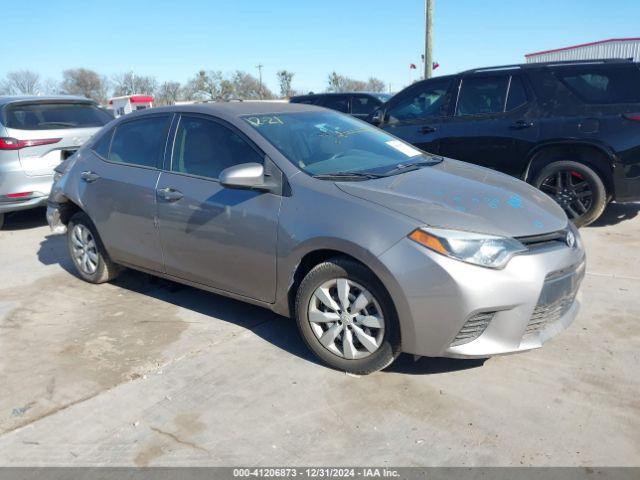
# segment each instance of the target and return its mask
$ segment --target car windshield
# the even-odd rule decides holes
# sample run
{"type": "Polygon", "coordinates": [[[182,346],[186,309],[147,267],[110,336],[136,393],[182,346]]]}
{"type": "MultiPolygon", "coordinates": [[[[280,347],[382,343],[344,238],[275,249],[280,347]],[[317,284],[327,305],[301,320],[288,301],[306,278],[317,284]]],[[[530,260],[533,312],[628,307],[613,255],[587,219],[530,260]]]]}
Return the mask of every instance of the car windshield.
{"type": "Polygon", "coordinates": [[[293,163],[303,171],[313,176],[324,176],[339,175],[347,178],[349,173],[354,177],[368,178],[401,173],[407,169],[436,163],[440,160],[370,125],[351,117],[332,112],[313,112],[279,113],[243,116],[244,120],[255,129],[293,163]]]}

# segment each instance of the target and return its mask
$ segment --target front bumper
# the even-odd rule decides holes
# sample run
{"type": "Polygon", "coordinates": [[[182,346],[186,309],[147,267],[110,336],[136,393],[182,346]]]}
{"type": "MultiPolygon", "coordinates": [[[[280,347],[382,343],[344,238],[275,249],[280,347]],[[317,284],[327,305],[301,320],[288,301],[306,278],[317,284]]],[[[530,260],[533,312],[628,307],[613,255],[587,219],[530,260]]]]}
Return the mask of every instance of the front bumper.
{"type": "Polygon", "coordinates": [[[528,254],[515,256],[503,270],[489,269],[457,261],[431,251],[408,239],[404,239],[382,255],[380,259],[398,283],[390,290],[398,311],[401,330],[402,351],[417,355],[468,358],[482,358],[528,350],[539,347],[571,324],[579,309],[579,300],[575,295],[584,274],[585,256],[580,241],[576,249],[561,244],[538,248],[528,254]],[[572,290],[563,301],[562,309],[549,306],[550,314],[544,310],[545,297],[554,286],[544,287],[559,272],[567,272],[572,290]],[[478,336],[465,343],[458,342],[462,333],[474,331],[483,319],[478,336]]]}

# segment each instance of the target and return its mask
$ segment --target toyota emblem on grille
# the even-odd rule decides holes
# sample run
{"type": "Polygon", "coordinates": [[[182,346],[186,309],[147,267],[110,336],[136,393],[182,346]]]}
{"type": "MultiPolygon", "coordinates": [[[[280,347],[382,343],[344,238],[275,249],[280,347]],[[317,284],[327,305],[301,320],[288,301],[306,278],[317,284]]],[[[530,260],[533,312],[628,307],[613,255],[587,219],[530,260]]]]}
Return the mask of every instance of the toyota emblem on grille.
{"type": "Polygon", "coordinates": [[[575,235],[570,231],[568,231],[565,240],[569,248],[574,248],[576,243],[575,235]]]}

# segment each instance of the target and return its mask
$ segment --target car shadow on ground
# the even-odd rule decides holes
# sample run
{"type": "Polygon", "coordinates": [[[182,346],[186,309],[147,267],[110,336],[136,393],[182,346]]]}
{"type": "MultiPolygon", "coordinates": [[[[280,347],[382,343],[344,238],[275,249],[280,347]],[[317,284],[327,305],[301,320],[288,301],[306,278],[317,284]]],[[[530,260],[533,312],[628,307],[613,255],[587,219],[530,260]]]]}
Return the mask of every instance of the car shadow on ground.
{"type": "Polygon", "coordinates": [[[4,224],[1,230],[14,231],[35,228],[47,225],[46,214],[46,208],[40,208],[32,209],[8,213],[5,214],[4,224]]]}
{"type": "Polygon", "coordinates": [[[636,217],[640,211],[640,202],[634,203],[610,203],[600,217],[588,227],[601,227],[612,226],[626,220],[629,220],[636,217]]]}
{"type": "MultiPolygon", "coordinates": [[[[212,322],[219,320],[237,325],[250,330],[264,340],[285,351],[317,365],[322,365],[307,348],[300,337],[294,321],[276,314],[266,309],[195,288],[136,271],[128,270],[110,283],[121,288],[165,302],[210,317],[212,322]]],[[[435,374],[468,369],[482,366],[484,360],[465,360],[423,357],[415,362],[413,356],[403,354],[384,371],[390,373],[416,375],[435,374]]],[[[77,275],[68,254],[65,235],[52,235],[45,236],[38,251],[38,260],[45,265],[58,264],[71,275],[77,275]]]]}

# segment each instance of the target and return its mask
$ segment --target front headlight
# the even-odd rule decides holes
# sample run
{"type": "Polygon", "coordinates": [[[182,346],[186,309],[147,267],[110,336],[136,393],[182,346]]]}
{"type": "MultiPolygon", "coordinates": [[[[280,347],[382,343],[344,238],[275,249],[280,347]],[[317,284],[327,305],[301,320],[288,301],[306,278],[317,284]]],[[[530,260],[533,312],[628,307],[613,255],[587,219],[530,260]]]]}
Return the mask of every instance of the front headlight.
{"type": "Polygon", "coordinates": [[[461,261],[485,267],[497,269],[503,268],[514,255],[528,251],[526,247],[518,241],[512,238],[488,235],[462,231],[431,228],[420,228],[413,231],[409,236],[414,241],[436,252],[461,261]]]}

